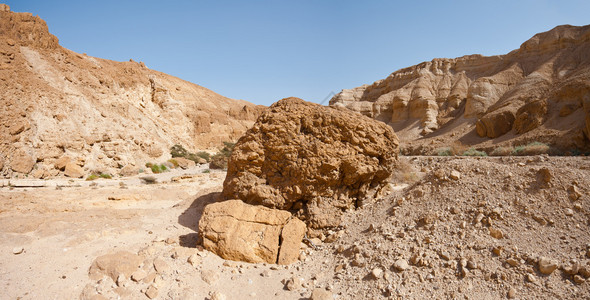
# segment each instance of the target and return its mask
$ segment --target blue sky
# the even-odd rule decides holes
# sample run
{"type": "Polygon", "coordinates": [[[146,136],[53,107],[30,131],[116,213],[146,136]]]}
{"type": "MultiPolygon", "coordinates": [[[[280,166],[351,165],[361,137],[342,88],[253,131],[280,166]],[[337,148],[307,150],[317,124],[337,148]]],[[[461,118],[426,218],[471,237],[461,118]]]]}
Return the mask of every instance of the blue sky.
{"type": "Polygon", "coordinates": [[[501,0],[495,1],[302,1],[150,1],[90,1],[4,0],[16,12],[31,12],[47,21],[50,32],[58,37],[62,46],[80,53],[120,61],[132,59],[145,62],[148,67],[196,83],[228,97],[268,105],[284,97],[294,96],[318,103],[331,94],[381,79],[396,70],[438,57],[454,57],[477,53],[487,55],[504,54],[516,48],[533,35],[562,24],[581,25],[590,24],[590,1],[501,0]]]}

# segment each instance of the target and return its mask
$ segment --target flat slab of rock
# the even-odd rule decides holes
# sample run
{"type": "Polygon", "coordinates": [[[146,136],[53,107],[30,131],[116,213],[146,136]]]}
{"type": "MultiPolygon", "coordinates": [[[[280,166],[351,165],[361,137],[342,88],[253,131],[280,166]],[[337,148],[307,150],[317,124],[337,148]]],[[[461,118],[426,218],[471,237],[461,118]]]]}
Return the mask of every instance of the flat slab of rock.
{"type": "Polygon", "coordinates": [[[96,258],[89,269],[89,277],[94,280],[98,280],[104,276],[109,276],[114,281],[116,281],[119,275],[123,274],[126,278],[130,278],[133,273],[137,270],[143,261],[141,257],[135,254],[125,251],[119,251],[114,253],[101,256],[96,258]]]}
{"type": "Polygon", "coordinates": [[[247,204],[240,200],[229,200],[208,205],[205,209],[199,223],[199,231],[203,238],[203,246],[225,259],[255,263],[277,263],[288,264],[296,261],[299,254],[299,249],[305,230],[305,225],[300,221],[292,218],[291,212],[247,204]]]}

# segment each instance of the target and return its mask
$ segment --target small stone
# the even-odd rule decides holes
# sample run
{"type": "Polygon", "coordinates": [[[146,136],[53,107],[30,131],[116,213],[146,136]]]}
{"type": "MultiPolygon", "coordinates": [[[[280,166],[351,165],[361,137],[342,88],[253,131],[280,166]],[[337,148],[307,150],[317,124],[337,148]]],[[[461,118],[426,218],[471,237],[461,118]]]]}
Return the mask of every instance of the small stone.
{"type": "Polygon", "coordinates": [[[448,252],[444,251],[443,250],[440,254],[440,257],[447,261],[451,259],[451,258],[448,252]]]}
{"type": "Polygon", "coordinates": [[[579,190],[576,185],[570,185],[572,186],[568,187],[568,196],[571,201],[575,201],[579,199],[581,196],[581,194],[579,190]]]}
{"type": "Polygon", "coordinates": [[[270,271],[268,270],[263,271],[260,275],[260,276],[265,277],[270,277],[270,271]]]}
{"type": "Polygon", "coordinates": [[[512,299],[516,297],[516,291],[512,286],[509,290],[507,295],[509,299],[512,299]]]}
{"type": "Polygon", "coordinates": [[[506,260],[506,263],[511,266],[514,267],[518,266],[519,264],[518,260],[517,260],[513,258],[510,258],[506,260]]]}
{"type": "Polygon", "coordinates": [[[315,288],[312,292],[310,299],[311,300],[333,300],[333,296],[332,293],[324,289],[320,288],[315,288]]]}
{"type": "Polygon", "coordinates": [[[292,291],[300,289],[302,285],[302,281],[301,278],[294,276],[292,277],[286,281],[285,286],[287,290],[292,291]]]}
{"type": "Polygon", "coordinates": [[[529,273],[529,275],[528,273],[526,277],[527,281],[528,281],[532,283],[536,283],[537,282],[536,277],[532,274],[529,273]]]}
{"type": "Polygon", "coordinates": [[[497,246],[492,249],[492,253],[496,255],[496,256],[500,256],[502,254],[503,248],[501,246],[497,246]]]}
{"type": "Polygon", "coordinates": [[[475,269],[477,268],[477,264],[474,261],[470,260],[467,263],[467,268],[471,269],[475,269]]]}
{"type": "Polygon", "coordinates": [[[172,244],[176,243],[176,240],[174,238],[170,237],[168,237],[165,241],[166,244],[172,244]]]}
{"type": "Polygon", "coordinates": [[[399,259],[394,263],[394,267],[397,271],[402,272],[408,269],[409,267],[408,263],[407,261],[403,259],[399,259]]]}
{"type": "Polygon", "coordinates": [[[195,254],[193,254],[188,257],[187,262],[191,264],[194,268],[199,262],[199,256],[195,254]]]}
{"type": "Polygon", "coordinates": [[[163,277],[159,276],[157,276],[154,280],[154,286],[159,289],[164,289],[164,286],[165,288],[167,284],[165,279],[163,277]]]}
{"type": "Polygon", "coordinates": [[[453,170],[449,176],[449,178],[455,180],[459,180],[461,176],[461,173],[455,170],[453,170]]]}
{"type": "Polygon", "coordinates": [[[143,270],[139,269],[132,273],[131,278],[133,281],[138,282],[144,279],[147,275],[147,273],[143,270]]]}
{"type": "Polygon", "coordinates": [[[217,292],[213,292],[210,297],[210,300],[225,300],[227,299],[225,295],[220,292],[216,291],[217,292]]]}
{"type": "Polygon", "coordinates": [[[170,267],[169,266],[164,260],[160,258],[156,258],[153,264],[156,271],[160,274],[168,273],[170,271],[170,267]]]}
{"type": "Polygon", "coordinates": [[[121,287],[125,286],[126,280],[126,278],[124,274],[119,274],[116,280],[116,282],[117,286],[121,287]]]}
{"type": "Polygon", "coordinates": [[[301,261],[305,261],[306,257],[307,259],[307,254],[305,252],[301,252],[299,256],[299,260],[301,261]]]}
{"type": "Polygon", "coordinates": [[[581,284],[585,282],[586,281],[583,277],[579,275],[575,275],[573,278],[573,281],[578,284],[581,284]]]}
{"type": "Polygon", "coordinates": [[[24,248],[22,247],[15,247],[14,249],[13,247],[12,253],[15,255],[22,254],[24,252],[24,248]]]}
{"type": "Polygon", "coordinates": [[[148,298],[153,299],[157,297],[158,295],[158,290],[154,285],[150,285],[147,289],[145,293],[145,294],[148,298]]]}
{"type": "Polygon", "coordinates": [[[564,213],[567,216],[572,216],[574,215],[574,211],[570,208],[567,208],[564,213]]]}
{"type": "Polygon", "coordinates": [[[212,284],[218,280],[219,278],[218,274],[215,271],[211,270],[206,270],[201,272],[201,279],[205,282],[209,284],[212,284]]]}
{"type": "Polygon", "coordinates": [[[374,279],[381,279],[383,276],[383,270],[379,268],[374,268],[371,273],[371,275],[372,275],[374,279]]]}
{"type": "Polygon", "coordinates": [[[499,229],[491,227],[490,226],[489,231],[491,236],[497,239],[502,239],[503,237],[503,232],[499,229]]]}
{"type": "Polygon", "coordinates": [[[557,262],[548,258],[542,256],[539,260],[538,264],[539,270],[542,274],[551,274],[558,266],[557,262]]]}

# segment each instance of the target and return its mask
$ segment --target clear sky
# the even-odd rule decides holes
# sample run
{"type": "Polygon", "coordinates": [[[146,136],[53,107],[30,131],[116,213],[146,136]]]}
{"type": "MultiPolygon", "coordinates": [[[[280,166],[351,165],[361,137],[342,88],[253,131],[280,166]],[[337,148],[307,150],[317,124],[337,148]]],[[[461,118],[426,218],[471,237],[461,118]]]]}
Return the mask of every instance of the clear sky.
{"type": "Polygon", "coordinates": [[[396,70],[438,57],[455,57],[477,53],[487,55],[504,54],[514,49],[535,34],[562,24],[590,25],[590,0],[554,1],[541,0],[449,1],[309,1],[305,0],[287,1],[226,1],[222,0],[198,1],[105,0],[101,1],[75,0],[66,1],[28,0],[0,0],[9,5],[13,11],[31,12],[47,21],[50,32],[58,37],[61,45],[76,52],[119,61],[135,60],[144,62],[149,67],[201,85],[227,97],[268,105],[284,97],[294,96],[319,103],[331,94],[384,78],[396,70]]]}

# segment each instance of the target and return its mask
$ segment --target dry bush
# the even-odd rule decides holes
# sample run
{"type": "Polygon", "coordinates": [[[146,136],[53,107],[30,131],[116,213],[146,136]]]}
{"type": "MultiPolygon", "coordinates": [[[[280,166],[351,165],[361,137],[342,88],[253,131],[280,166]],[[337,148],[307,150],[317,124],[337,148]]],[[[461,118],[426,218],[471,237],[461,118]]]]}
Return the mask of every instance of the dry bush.
{"type": "Polygon", "coordinates": [[[506,156],[511,155],[511,154],[514,150],[514,148],[512,147],[499,147],[497,148],[496,148],[492,151],[490,153],[491,156],[506,156]]]}
{"type": "Polygon", "coordinates": [[[397,162],[395,168],[394,172],[392,175],[392,177],[395,182],[399,182],[409,184],[416,183],[419,179],[418,172],[414,166],[410,163],[408,159],[404,157],[400,157],[397,162]]]}
{"type": "Polygon", "coordinates": [[[526,145],[523,145],[515,147],[511,154],[514,155],[527,156],[531,155],[548,154],[551,152],[551,147],[546,144],[539,142],[533,142],[526,145]]]}

